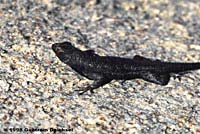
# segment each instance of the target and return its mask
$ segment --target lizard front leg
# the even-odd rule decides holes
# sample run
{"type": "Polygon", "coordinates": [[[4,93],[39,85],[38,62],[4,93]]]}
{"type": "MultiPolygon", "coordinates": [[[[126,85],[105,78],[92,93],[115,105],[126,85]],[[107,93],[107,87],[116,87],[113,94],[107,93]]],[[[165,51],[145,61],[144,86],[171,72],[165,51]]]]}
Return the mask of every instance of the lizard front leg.
{"type": "Polygon", "coordinates": [[[98,88],[110,82],[111,80],[110,79],[102,78],[98,80],[97,80],[92,83],[92,85],[90,85],[82,89],[78,90],[75,91],[79,91],[79,95],[81,95],[88,91],[91,91],[89,92],[94,93],[94,91],[93,90],[98,88]]]}

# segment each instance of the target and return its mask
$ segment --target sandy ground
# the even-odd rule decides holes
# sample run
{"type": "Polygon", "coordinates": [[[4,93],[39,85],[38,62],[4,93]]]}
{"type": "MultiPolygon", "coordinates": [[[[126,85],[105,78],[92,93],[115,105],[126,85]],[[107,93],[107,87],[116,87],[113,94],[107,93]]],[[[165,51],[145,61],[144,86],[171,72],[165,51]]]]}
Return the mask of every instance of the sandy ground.
{"type": "Polygon", "coordinates": [[[109,133],[118,134],[136,133],[146,134],[178,133],[196,134],[200,133],[200,71],[195,71],[183,76],[181,81],[171,79],[170,83],[166,86],[161,86],[149,83],[142,80],[132,80],[126,81],[123,85],[118,81],[114,81],[96,90],[95,94],[88,93],[84,95],[80,96],[73,90],[79,89],[92,82],[79,75],[68,66],[60,62],[51,49],[51,45],[56,42],[71,41],[79,48],[83,50],[92,49],[101,55],[108,55],[132,58],[136,54],[155,59],[160,59],[164,61],[183,62],[200,62],[200,0],[139,0],[122,0],[21,0],[0,0],[0,133],[31,133],[31,131],[38,134],[43,133],[52,133],[53,129],[58,132],[79,134],[88,132],[88,134],[99,133],[105,134],[109,133]]]}

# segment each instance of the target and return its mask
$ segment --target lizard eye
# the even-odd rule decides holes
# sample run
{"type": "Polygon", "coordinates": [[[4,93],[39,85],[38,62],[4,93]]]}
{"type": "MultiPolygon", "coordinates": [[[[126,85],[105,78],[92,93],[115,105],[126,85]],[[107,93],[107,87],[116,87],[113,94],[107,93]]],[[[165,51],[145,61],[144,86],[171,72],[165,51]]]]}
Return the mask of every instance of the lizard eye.
{"type": "Polygon", "coordinates": [[[60,47],[63,49],[68,50],[69,48],[70,47],[64,44],[60,47]]]}
{"type": "Polygon", "coordinates": [[[63,49],[68,50],[74,48],[72,45],[72,43],[68,42],[61,42],[63,43],[58,43],[59,46],[63,49]]]}

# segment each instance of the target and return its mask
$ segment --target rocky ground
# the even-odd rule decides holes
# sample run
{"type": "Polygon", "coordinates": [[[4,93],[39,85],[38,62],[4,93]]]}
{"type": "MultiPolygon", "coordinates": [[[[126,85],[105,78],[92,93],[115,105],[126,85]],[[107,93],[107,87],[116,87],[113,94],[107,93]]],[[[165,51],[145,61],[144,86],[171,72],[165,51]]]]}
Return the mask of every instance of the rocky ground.
{"type": "Polygon", "coordinates": [[[200,132],[200,71],[195,71],[183,76],[181,81],[171,79],[170,83],[166,86],[161,86],[149,83],[142,80],[130,80],[122,84],[118,81],[114,81],[96,90],[95,94],[88,93],[84,95],[80,96],[74,91],[92,82],[77,74],[68,66],[60,62],[51,49],[51,45],[56,42],[71,41],[79,48],[83,50],[92,49],[101,55],[108,55],[132,58],[136,54],[155,59],[160,59],[164,61],[185,62],[200,62],[200,0],[156,0],[122,0],[22,0],[0,0],[0,133],[26,133],[31,132],[38,133],[51,133],[52,129],[65,133],[100,133],[104,134],[111,133],[144,133],[178,133],[196,134],[200,132]]]}

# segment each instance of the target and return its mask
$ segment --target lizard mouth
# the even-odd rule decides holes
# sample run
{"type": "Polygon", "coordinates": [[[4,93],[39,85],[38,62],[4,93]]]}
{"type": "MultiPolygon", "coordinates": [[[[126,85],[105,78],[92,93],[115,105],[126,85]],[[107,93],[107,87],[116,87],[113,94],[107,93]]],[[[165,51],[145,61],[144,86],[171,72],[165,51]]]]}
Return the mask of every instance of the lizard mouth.
{"type": "Polygon", "coordinates": [[[57,44],[53,44],[52,47],[53,51],[56,52],[58,47],[58,45],[57,44]]]}

